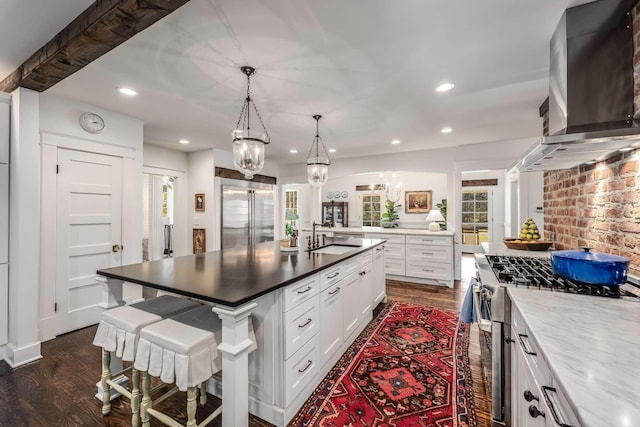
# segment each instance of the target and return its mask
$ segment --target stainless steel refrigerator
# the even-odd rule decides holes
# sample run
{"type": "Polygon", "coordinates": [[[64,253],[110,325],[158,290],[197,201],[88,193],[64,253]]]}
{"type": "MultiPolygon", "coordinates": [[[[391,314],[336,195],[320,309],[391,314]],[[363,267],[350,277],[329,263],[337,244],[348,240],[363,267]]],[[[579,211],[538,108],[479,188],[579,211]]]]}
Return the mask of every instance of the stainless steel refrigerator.
{"type": "Polygon", "coordinates": [[[221,245],[222,249],[236,247],[241,247],[274,240],[274,221],[275,193],[272,185],[243,181],[224,179],[221,184],[222,203],[221,216],[222,240],[221,245]]]}

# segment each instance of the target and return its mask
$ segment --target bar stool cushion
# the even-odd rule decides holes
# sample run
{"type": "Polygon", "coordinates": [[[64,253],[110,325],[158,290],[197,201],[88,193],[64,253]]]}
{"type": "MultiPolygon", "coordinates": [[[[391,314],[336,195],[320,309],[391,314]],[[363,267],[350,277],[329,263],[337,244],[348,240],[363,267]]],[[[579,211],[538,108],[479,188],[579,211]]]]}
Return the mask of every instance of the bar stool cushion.
{"type": "MultiPolygon", "coordinates": [[[[170,319],[166,319],[143,328],[140,332],[140,338],[134,366],[138,371],[145,371],[167,383],[175,383],[179,390],[186,391],[188,387],[194,387],[205,381],[222,368],[222,357],[217,347],[221,341],[222,329],[222,323],[217,314],[213,312],[210,306],[204,306],[183,313],[170,319]]],[[[249,352],[257,349],[251,318],[249,318],[249,325],[248,336],[252,343],[249,352]]]]}
{"type": "Polygon", "coordinates": [[[103,312],[92,344],[113,352],[124,361],[134,361],[138,335],[141,328],[160,321],[164,318],[201,306],[198,302],[186,299],[166,295],[129,305],[117,307],[103,312]]]}

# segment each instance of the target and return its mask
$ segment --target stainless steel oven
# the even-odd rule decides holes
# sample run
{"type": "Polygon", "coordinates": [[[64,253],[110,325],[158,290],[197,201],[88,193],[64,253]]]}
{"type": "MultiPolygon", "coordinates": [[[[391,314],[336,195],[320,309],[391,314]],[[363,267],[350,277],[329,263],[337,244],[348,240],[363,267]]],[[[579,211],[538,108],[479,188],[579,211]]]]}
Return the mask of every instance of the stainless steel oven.
{"type": "Polygon", "coordinates": [[[640,302],[640,283],[637,278],[630,277],[628,282],[619,286],[604,287],[578,284],[553,276],[548,253],[544,252],[537,254],[527,252],[528,256],[508,255],[493,255],[475,254],[477,273],[474,286],[474,304],[481,336],[481,351],[490,352],[489,356],[482,354],[483,370],[491,373],[484,378],[491,378],[492,408],[492,427],[514,427],[511,422],[511,363],[510,356],[511,304],[506,290],[510,287],[525,287],[534,291],[548,291],[565,292],[603,297],[620,298],[640,302]]]}

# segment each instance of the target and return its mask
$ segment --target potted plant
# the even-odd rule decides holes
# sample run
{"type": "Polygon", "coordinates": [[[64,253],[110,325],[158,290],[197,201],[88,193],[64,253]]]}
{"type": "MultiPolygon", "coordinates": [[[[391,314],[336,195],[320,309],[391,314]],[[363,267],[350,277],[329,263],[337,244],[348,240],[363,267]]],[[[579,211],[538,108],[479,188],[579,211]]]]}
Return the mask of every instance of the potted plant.
{"type": "Polygon", "coordinates": [[[385,204],[386,211],[381,214],[381,223],[382,227],[387,228],[397,228],[398,226],[399,215],[396,209],[402,206],[397,204],[391,200],[387,200],[385,204]]]}
{"type": "Polygon", "coordinates": [[[447,209],[447,199],[442,199],[441,203],[437,203],[436,206],[440,211],[440,212],[445,219],[445,222],[439,222],[441,230],[446,230],[447,209]]]}
{"type": "Polygon", "coordinates": [[[290,239],[292,237],[297,233],[295,228],[296,222],[300,217],[291,209],[287,209],[285,215],[286,222],[285,223],[285,236],[290,239]]]}

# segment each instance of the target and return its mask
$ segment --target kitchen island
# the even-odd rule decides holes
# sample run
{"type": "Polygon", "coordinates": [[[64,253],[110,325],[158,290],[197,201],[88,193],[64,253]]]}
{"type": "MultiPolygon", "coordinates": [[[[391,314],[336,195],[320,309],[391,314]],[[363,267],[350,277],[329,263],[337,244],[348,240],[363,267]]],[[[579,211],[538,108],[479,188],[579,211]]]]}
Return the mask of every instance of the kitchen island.
{"type": "MultiPolygon", "coordinates": [[[[522,393],[513,390],[516,413],[519,401],[521,407],[520,414],[532,422],[531,405],[544,412],[547,423],[534,425],[553,425],[554,414],[562,423],[575,427],[640,426],[640,372],[637,367],[640,356],[640,302],[554,292],[532,292],[528,289],[509,287],[508,292],[513,305],[513,326],[516,334],[520,332],[529,352],[522,357],[526,362],[519,369],[526,374],[528,368],[532,379],[525,388],[541,400],[524,402],[522,393]]],[[[521,425],[516,415],[513,426],[521,425]]],[[[526,381],[526,375],[520,375],[519,381],[526,381]]],[[[513,346],[519,345],[517,339],[513,346]]]]}
{"type": "MultiPolygon", "coordinates": [[[[334,251],[320,250],[309,252],[301,248],[296,252],[280,251],[279,242],[268,242],[249,247],[228,249],[100,270],[98,274],[106,278],[108,307],[122,304],[122,285],[125,281],[194,298],[214,304],[213,310],[222,318],[222,342],[218,347],[223,356],[222,384],[210,380],[209,389],[216,394],[223,394],[222,426],[247,425],[249,412],[276,425],[285,425],[302,405],[311,392],[372,317],[372,310],[384,297],[384,239],[340,239],[334,251]],[[248,316],[252,318],[258,349],[249,355],[248,316]]],[[[326,243],[331,249],[333,241],[329,238],[326,243]]]]}

